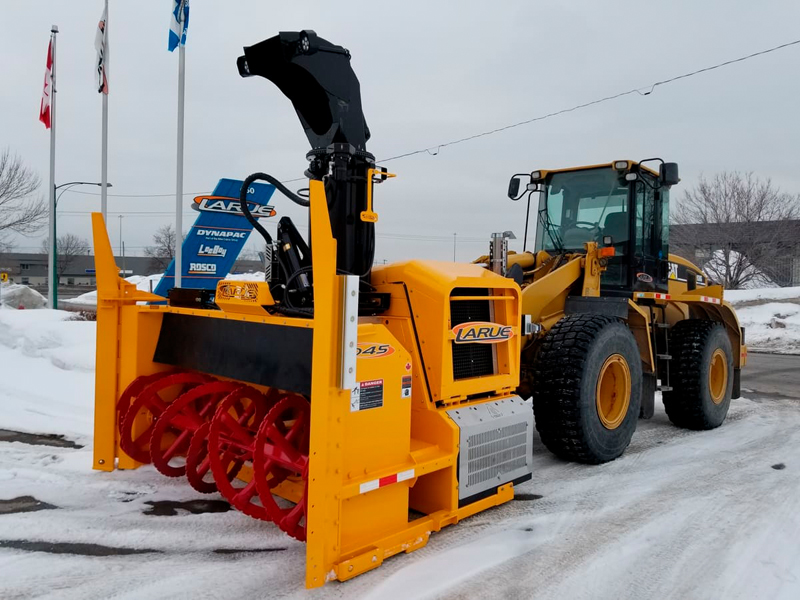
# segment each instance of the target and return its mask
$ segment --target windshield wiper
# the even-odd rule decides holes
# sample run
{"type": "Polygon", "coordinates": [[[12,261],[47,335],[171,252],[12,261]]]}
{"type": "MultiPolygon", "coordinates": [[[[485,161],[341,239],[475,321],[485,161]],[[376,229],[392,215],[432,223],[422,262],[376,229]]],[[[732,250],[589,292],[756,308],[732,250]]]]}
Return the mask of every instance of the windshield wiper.
{"type": "Polygon", "coordinates": [[[539,211],[539,222],[544,228],[553,244],[555,250],[563,254],[565,251],[561,240],[555,227],[550,219],[549,214],[546,208],[539,211]]]}

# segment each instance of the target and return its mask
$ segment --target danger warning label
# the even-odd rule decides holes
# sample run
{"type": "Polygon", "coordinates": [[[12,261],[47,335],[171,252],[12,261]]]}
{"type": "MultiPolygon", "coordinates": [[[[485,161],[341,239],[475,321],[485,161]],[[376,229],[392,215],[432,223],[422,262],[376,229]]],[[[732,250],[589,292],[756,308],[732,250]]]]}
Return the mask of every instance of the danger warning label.
{"type": "Polygon", "coordinates": [[[378,408],[383,406],[384,389],[384,379],[377,379],[359,382],[357,386],[351,390],[351,412],[365,410],[373,408],[378,408]]]}
{"type": "Polygon", "coordinates": [[[401,398],[411,398],[412,378],[409,374],[408,376],[402,376],[401,389],[401,398]]]}

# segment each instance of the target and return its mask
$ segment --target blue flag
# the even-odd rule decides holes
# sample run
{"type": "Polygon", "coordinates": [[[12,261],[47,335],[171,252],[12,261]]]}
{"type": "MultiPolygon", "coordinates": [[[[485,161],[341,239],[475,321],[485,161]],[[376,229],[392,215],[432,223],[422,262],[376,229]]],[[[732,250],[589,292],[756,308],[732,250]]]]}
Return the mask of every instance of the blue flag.
{"type": "Polygon", "coordinates": [[[189,0],[173,0],[173,8],[171,16],[168,49],[171,53],[179,45],[185,45],[189,18],[189,0]]]}

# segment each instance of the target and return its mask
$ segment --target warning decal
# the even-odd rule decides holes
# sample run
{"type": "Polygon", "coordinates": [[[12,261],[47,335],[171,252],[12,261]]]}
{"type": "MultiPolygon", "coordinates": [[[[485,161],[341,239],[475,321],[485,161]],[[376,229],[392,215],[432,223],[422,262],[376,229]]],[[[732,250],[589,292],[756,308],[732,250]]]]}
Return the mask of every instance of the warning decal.
{"type": "Polygon", "coordinates": [[[358,386],[351,391],[351,411],[359,411],[374,408],[378,408],[383,406],[383,397],[384,379],[377,379],[359,382],[358,386]]]}
{"type": "Polygon", "coordinates": [[[408,376],[402,376],[401,389],[401,398],[411,398],[412,378],[409,374],[408,376]]]}

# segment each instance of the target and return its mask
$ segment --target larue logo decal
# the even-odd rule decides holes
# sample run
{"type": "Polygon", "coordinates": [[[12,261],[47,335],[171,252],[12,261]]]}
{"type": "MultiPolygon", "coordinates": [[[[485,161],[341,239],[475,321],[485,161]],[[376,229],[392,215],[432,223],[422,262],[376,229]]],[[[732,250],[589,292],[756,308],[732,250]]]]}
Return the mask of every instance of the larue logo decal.
{"type": "Polygon", "coordinates": [[[649,274],[642,272],[640,272],[636,274],[637,279],[645,283],[651,283],[653,282],[653,278],[649,274]]]}
{"type": "Polygon", "coordinates": [[[258,286],[254,283],[221,283],[217,290],[217,295],[220,299],[227,300],[239,300],[249,302],[256,302],[258,298],[258,286]]]}
{"type": "Polygon", "coordinates": [[[467,322],[453,327],[452,331],[455,336],[454,342],[458,344],[463,343],[482,343],[491,344],[503,342],[511,339],[514,335],[512,327],[489,322],[467,322]]]}
{"type": "MultiPolygon", "coordinates": [[[[194,198],[192,209],[204,212],[216,212],[244,216],[239,200],[220,196],[199,196],[194,198]]],[[[262,205],[251,202],[248,202],[248,207],[252,215],[257,218],[275,216],[276,212],[273,206],[269,205],[262,205]]]]}
{"type": "Polygon", "coordinates": [[[395,351],[394,347],[388,344],[376,343],[359,343],[357,346],[357,357],[362,358],[378,358],[388,356],[394,353],[395,351]]]}

